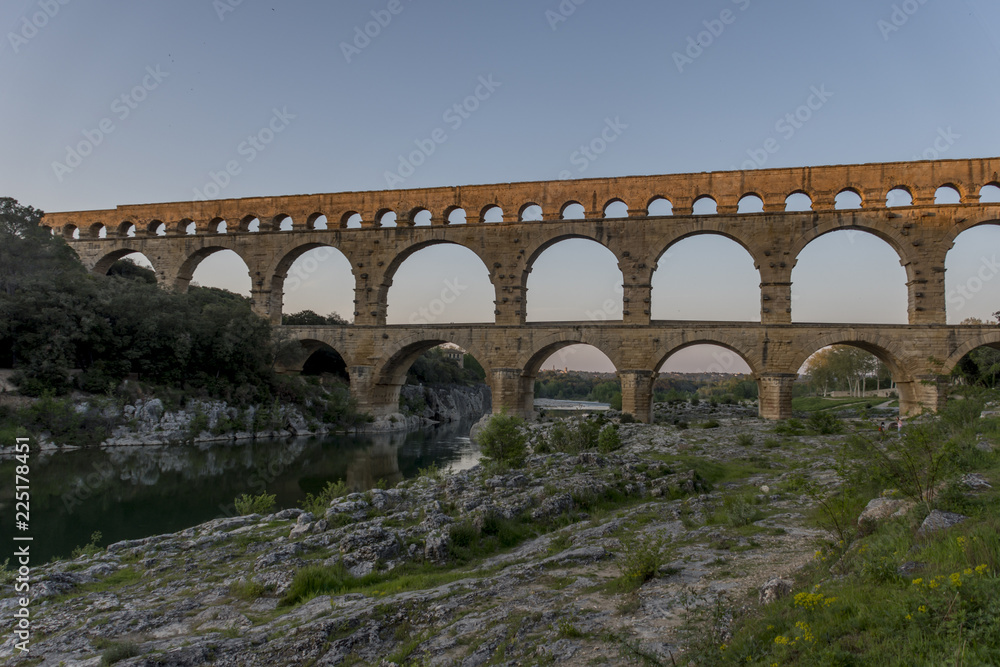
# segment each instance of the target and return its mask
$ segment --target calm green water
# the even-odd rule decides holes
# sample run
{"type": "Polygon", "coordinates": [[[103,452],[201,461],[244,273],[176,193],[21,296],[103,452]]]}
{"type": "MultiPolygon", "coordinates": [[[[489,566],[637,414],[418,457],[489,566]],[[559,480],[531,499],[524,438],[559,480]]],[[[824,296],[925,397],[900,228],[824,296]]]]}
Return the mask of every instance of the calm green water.
{"type": "MultiPolygon", "coordinates": [[[[471,424],[459,422],[408,433],[294,439],[240,443],[210,443],[201,445],[69,451],[43,455],[33,451],[30,462],[30,526],[32,562],[39,563],[70,554],[74,547],[86,544],[94,531],[102,531],[101,546],[122,540],[178,531],[214,518],[233,514],[232,501],[240,494],[276,493],[278,509],[294,507],[309,493],[316,493],[330,481],[344,480],[353,490],[373,488],[381,479],[391,486],[431,465],[459,470],[473,466],[480,455],[468,437],[471,424]]],[[[14,461],[0,461],[0,533],[7,541],[14,531],[14,461]]]]}

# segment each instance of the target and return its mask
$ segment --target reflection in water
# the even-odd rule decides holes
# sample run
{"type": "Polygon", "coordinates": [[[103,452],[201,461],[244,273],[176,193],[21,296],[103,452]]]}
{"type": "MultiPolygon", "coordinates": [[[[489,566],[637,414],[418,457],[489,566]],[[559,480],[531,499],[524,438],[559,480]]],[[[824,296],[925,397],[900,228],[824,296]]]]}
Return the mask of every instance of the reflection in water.
{"type": "MultiPolygon", "coordinates": [[[[74,547],[87,543],[95,530],[103,533],[101,544],[172,532],[218,517],[234,514],[233,499],[241,494],[275,493],[278,508],[294,507],[309,493],[318,493],[327,483],[343,480],[353,491],[373,488],[382,480],[390,487],[432,465],[459,470],[474,466],[480,454],[468,438],[471,422],[454,422],[415,432],[296,438],[276,441],[82,450],[32,455],[32,554],[41,562],[55,556],[67,556],[74,547]]],[[[13,534],[13,487],[0,486],[0,534],[13,534]]],[[[15,461],[0,461],[0,478],[13,479],[15,461]]]]}

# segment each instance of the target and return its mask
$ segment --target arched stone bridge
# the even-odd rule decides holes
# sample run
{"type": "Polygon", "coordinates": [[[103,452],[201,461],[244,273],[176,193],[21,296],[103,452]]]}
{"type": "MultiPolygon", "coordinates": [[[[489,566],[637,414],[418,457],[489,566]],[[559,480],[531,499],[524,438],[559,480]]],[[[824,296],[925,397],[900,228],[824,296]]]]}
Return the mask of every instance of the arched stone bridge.
{"type": "Polygon", "coordinates": [[[226,248],[240,254],[250,270],[254,310],[279,323],[284,281],[293,262],[310,249],[332,245],[349,259],[355,279],[354,325],[342,327],[283,327],[303,343],[303,355],[327,344],[346,359],[358,404],[377,414],[395,411],[401,382],[411,361],[435,344],[452,341],[473,354],[488,371],[496,410],[530,414],[534,378],[542,362],[559,347],[577,343],[593,344],[614,362],[623,383],[623,408],[645,421],[649,417],[652,380],[662,361],[682,346],[710,342],[731,349],[748,363],[759,383],[761,415],[770,419],[790,416],[791,383],[805,358],[826,345],[845,342],[872,352],[892,369],[904,413],[940,407],[944,377],[965,353],[981,345],[1000,346],[1000,326],[946,326],[944,259],[958,234],[976,225],[1000,223],[1000,204],[979,202],[983,186],[1000,186],[1000,158],[990,158],[540,182],[121,206],[111,210],[46,214],[43,223],[68,239],[89,268],[102,274],[119,258],[138,251],[151,261],[162,284],[185,290],[200,260],[226,248]],[[791,273],[801,249],[825,233],[846,229],[870,233],[890,244],[907,274],[908,325],[791,324],[791,273]],[[697,234],[721,234],[745,247],[760,274],[760,323],[651,321],[651,279],[659,259],[674,243],[697,234]],[[460,244],[476,253],[488,269],[496,294],[494,324],[426,326],[386,325],[387,294],[397,268],[421,248],[443,243],[460,244]],[[622,322],[526,323],[527,279],[535,259],[548,247],[567,238],[593,239],[616,254],[624,281],[622,322]],[[696,201],[709,198],[717,205],[714,215],[693,215],[696,201]],[[762,200],[763,213],[740,213],[742,201],[750,196],[762,200]],[[810,211],[788,211],[786,199],[808,196],[810,211]],[[628,206],[628,217],[606,218],[606,208],[617,201],[628,206]],[[848,191],[861,201],[856,209],[837,208],[837,199],[848,191]],[[649,207],[662,198],[672,206],[671,215],[650,215],[649,207]],[[935,193],[948,187],[959,203],[935,204],[935,193]],[[888,192],[900,191],[909,205],[886,207],[888,192]],[[523,221],[531,206],[541,207],[542,221],[523,221]],[[584,208],[583,219],[563,219],[572,205],[584,208]],[[453,214],[461,208],[467,224],[453,224],[453,214]],[[493,208],[503,222],[484,225],[493,208]],[[396,215],[396,227],[382,226],[391,212],[396,215]],[[319,228],[324,217],[332,228],[319,228]],[[347,225],[360,217],[358,229],[347,225]]]}

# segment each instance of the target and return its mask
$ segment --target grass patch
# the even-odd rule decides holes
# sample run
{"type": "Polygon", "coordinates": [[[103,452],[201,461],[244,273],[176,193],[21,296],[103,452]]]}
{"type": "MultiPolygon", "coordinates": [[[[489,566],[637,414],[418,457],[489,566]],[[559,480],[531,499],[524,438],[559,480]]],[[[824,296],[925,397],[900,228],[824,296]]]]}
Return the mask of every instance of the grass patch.
{"type": "Polygon", "coordinates": [[[871,402],[872,399],[854,397],[836,398],[828,398],[816,396],[805,396],[792,399],[792,408],[794,411],[813,412],[854,407],[871,402]]]}
{"type": "Polygon", "coordinates": [[[297,572],[288,591],[280,601],[278,606],[288,606],[305,602],[320,595],[341,595],[349,593],[358,593],[381,596],[407,591],[424,590],[465,578],[487,576],[489,572],[472,572],[462,569],[444,569],[428,564],[418,565],[406,564],[387,572],[374,572],[361,577],[352,576],[341,562],[331,566],[318,565],[305,567],[297,572]]]}
{"type": "Polygon", "coordinates": [[[764,607],[726,611],[735,614],[731,638],[720,635],[709,610],[689,623],[692,650],[686,657],[701,665],[951,665],[1000,665],[1000,503],[1000,462],[994,452],[984,452],[973,446],[984,434],[992,436],[996,426],[979,419],[974,406],[960,405],[932,420],[912,427],[899,438],[893,434],[850,452],[856,456],[854,469],[841,461],[837,469],[845,474],[843,487],[833,490],[804,489],[822,502],[809,519],[837,533],[840,539],[817,551],[814,562],[798,573],[792,595],[764,607]],[[889,481],[919,503],[908,515],[858,529],[856,519],[864,504],[889,481]],[[918,537],[917,529],[930,508],[961,512],[970,518],[949,529],[918,537]],[[980,472],[995,488],[972,492],[957,481],[960,472],[980,472]],[[926,494],[940,479],[950,483],[939,494],[926,494]],[[949,451],[947,465],[939,465],[940,448],[949,451]],[[898,442],[910,444],[905,451],[894,446],[898,442]]]}

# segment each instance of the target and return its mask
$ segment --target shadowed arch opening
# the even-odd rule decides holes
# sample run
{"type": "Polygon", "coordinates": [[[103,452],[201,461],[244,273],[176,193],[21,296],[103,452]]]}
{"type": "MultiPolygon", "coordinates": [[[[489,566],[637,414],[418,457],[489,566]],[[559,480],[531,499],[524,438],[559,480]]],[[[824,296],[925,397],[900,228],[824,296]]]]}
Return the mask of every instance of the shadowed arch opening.
{"type": "Polygon", "coordinates": [[[481,222],[486,223],[498,223],[503,222],[503,211],[499,206],[493,205],[489,205],[482,210],[481,215],[481,222]]]}
{"type": "Polygon", "coordinates": [[[528,203],[523,206],[520,211],[519,216],[520,221],[525,222],[533,222],[542,221],[543,217],[542,207],[534,203],[528,203]]]}
{"type": "Polygon", "coordinates": [[[952,385],[983,387],[995,390],[1000,384],[1000,341],[992,343],[988,343],[975,347],[962,356],[952,368],[950,374],[952,385]]]}
{"type": "Polygon", "coordinates": [[[317,212],[310,215],[307,219],[307,229],[314,230],[324,230],[328,229],[328,220],[325,214],[317,212]]]}
{"type": "Polygon", "coordinates": [[[376,226],[383,228],[393,228],[397,227],[397,215],[394,211],[388,210],[382,210],[376,216],[376,226]]]}
{"type": "Polygon", "coordinates": [[[745,195],[739,200],[737,212],[741,214],[750,213],[758,213],[763,212],[763,208],[764,204],[762,198],[758,195],[754,193],[750,193],[745,195]]]}
{"type": "Polygon", "coordinates": [[[526,321],[533,322],[622,320],[623,276],[618,266],[618,260],[610,249],[591,239],[564,237],[553,241],[537,251],[527,262],[528,272],[525,295],[526,321]]]}
{"type": "Polygon", "coordinates": [[[149,223],[148,229],[149,235],[160,236],[166,236],[167,232],[167,228],[166,224],[158,220],[154,220],[149,223]]]}
{"type": "Polygon", "coordinates": [[[193,221],[189,219],[183,219],[178,224],[178,233],[190,236],[193,236],[197,234],[197,224],[193,221]]]}
{"type": "Polygon", "coordinates": [[[803,192],[793,192],[785,199],[785,212],[803,212],[812,210],[812,200],[810,196],[803,192]]]}
{"type": "Polygon", "coordinates": [[[1000,186],[993,184],[986,184],[980,190],[980,203],[1000,203],[1000,186]]]}
{"type": "Polygon", "coordinates": [[[447,224],[452,225],[462,225],[467,224],[467,215],[464,208],[456,207],[446,211],[445,218],[447,220],[447,224]]]}
{"type": "Polygon", "coordinates": [[[582,204],[574,201],[565,203],[562,209],[560,217],[564,220],[581,220],[586,218],[586,211],[582,204]]]}
{"type": "Polygon", "coordinates": [[[971,323],[991,323],[997,321],[993,314],[1000,310],[1000,224],[1000,220],[971,227],[959,234],[945,257],[945,298],[948,324],[971,323]]]}
{"type": "Polygon", "coordinates": [[[225,219],[219,218],[213,218],[208,225],[208,234],[228,234],[228,223],[225,219]]]}
{"type": "Polygon", "coordinates": [[[315,348],[302,364],[301,375],[306,376],[321,377],[328,376],[332,379],[335,379],[346,385],[350,385],[350,378],[346,362],[337,350],[325,343],[315,342],[315,348]]]}
{"type": "MultiPolygon", "coordinates": [[[[621,386],[614,363],[605,353],[595,346],[574,341],[562,341],[547,346],[535,354],[526,367],[522,376],[526,387],[530,386],[532,395],[530,407],[544,409],[560,408],[554,401],[592,402],[604,404],[616,409],[621,409],[622,399],[621,386]]],[[[530,405],[525,397],[525,406],[530,405]]]]}
{"type": "Polygon", "coordinates": [[[906,270],[900,265],[900,256],[894,248],[871,232],[857,229],[839,229],[821,235],[809,242],[798,255],[791,277],[792,308],[792,322],[904,324],[908,322],[907,306],[908,299],[906,270]]]}
{"type": "Polygon", "coordinates": [[[412,219],[415,226],[432,226],[432,215],[430,211],[426,209],[420,209],[414,213],[412,219]]]}
{"type": "Polygon", "coordinates": [[[342,220],[342,227],[349,229],[358,229],[363,227],[362,220],[362,216],[356,212],[350,212],[345,214],[342,220]]]}
{"type": "Polygon", "coordinates": [[[100,238],[102,239],[107,237],[107,230],[106,226],[102,223],[98,222],[91,225],[88,235],[92,238],[100,238]]]}
{"type": "MultiPolygon", "coordinates": [[[[437,338],[430,335],[425,339],[406,342],[386,359],[377,365],[372,395],[372,412],[383,415],[397,412],[425,414],[427,410],[431,410],[430,418],[440,421],[450,421],[451,417],[448,413],[434,412],[433,406],[439,402],[425,399],[427,386],[460,384],[468,386],[485,384],[489,375],[489,368],[483,355],[468,342],[451,340],[449,336],[437,338]]],[[[489,404],[484,404],[484,412],[489,410],[489,404]]]]}
{"type": "Polygon", "coordinates": [[[279,214],[274,217],[272,224],[272,229],[276,231],[292,231],[294,226],[293,218],[286,214],[279,214]]]}
{"type": "Polygon", "coordinates": [[[938,205],[957,204],[961,204],[961,196],[958,190],[953,185],[943,185],[936,190],[934,203],[938,205]]]}
{"type": "Polygon", "coordinates": [[[892,189],[887,193],[885,205],[888,207],[899,207],[912,206],[912,193],[905,187],[901,186],[892,189]]]}
{"type": "Polygon", "coordinates": [[[234,250],[218,247],[210,247],[201,249],[190,256],[183,264],[174,283],[179,289],[186,289],[188,283],[203,287],[212,287],[226,290],[246,297],[250,296],[252,285],[247,264],[234,250]]]}
{"type": "Polygon", "coordinates": [[[647,208],[649,217],[664,217],[673,215],[672,204],[669,200],[663,197],[654,197],[648,204],[647,208]]]}
{"type": "Polygon", "coordinates": [[[881,357],[890,358],[885,352],[875,346],[860,344],[839,344],[825,347],[815,352],[804,362],[799,370],[799,375],[804,376],[808,387],[799,390],[801,394],[833,398],[880,398],[888,401],[898,396],[893,379],[893,370],[881,357]]]}
{"type": "Polygon", "coordinates": [[[702,195],[694,200],[692,211],[692,215],[713,215],[717,214],[717,203],[715,199],[708,195],[702,195]]]}
{"type": "Polygon", "coordinates": [[[605,219],[621,219],[629,217],[628,206],[622,199],[612,199],[604,208],[603,214],[605,219]]]}
{"type": "Polygon", "coordinates": [[[248,215],[241,220],[240,227],[241,231],[255,233],[261,232],[259,218],[253,215],[248,215]]]}
{"type": "Polygon", "coordinates": [[[716,341],[696,340],[679,345],[671,350],[655,364],[656,372],[663,374],[710,374],[722,376],[729,375],[752,375],[753,370],[745,357],[735,348],[716,341]]]}
{"type": "Polygon", "coordinates": [[[120,224],[117,230],[117,235],[121,237],[132,238],[136,236],[137,232],[137,227],[133,222],[125,220],[120,224]]]}
{"type": "MultiPolygon", "coordinates": [[[[123,262],[127,262],[147,270],[154,271],[154,279],[155,277],[155,268],[148,258],[140,252],[128,249],[121,249],[112,252],[101,258],[94,266],[93,272],[100,275],[108,275],[114,266],[123,262]]],[[[128,266],[119,272],[124,274],[128,272],[128,266]]]]}
{"type": "Polygon", "coordinates": [[[479,256],[469,248],[453,243],[433,242],[415,248],[395,259],[386,272],[386,282],[383,286],[387,305],[387,324],[493,323],[494,319],[494,303],[496,292],[490,280],[489,270],[479,256]]]}
{"type": "Polygon", "coordinates": [[[354,321],[355,309],[354,298],[355,280],[350,262],[340,250],[330,246],[318,244],[309,244],[295,249],[282,259],[272,285],[272,295],[276,290],[281,293],[283,315],[294,315],[309,311],[328,320],[334,315],[349,323],[354,321]]]}
{"type": "Polygon", "coordinates": [[[836,195],[835,200],[835,209],[839,210],[862,209],[862,197],[856,190],[848,188],[843,190],[836,195]]]}
{"type": "Polygon", "coordinates": [[[749,252],[736,241],[717,233],[703,233],[686,237],[674,243],[658,258],[651,282],[651,318],[655,320],[695,320],[760,322],[760,275],[749,252]]]}

